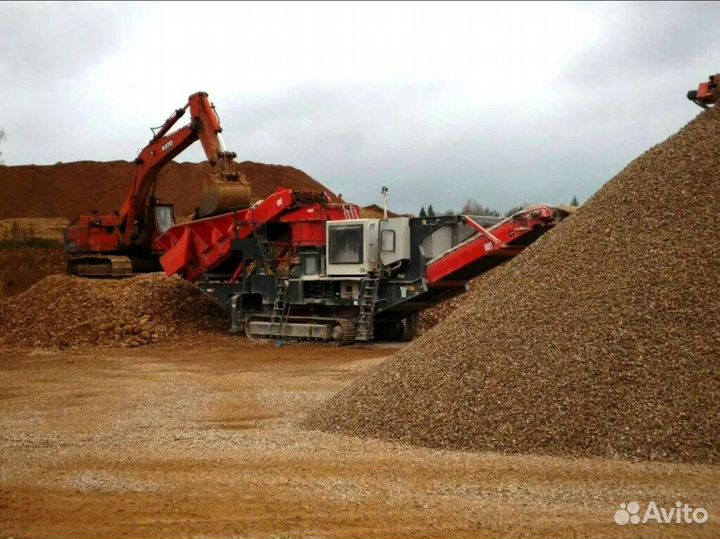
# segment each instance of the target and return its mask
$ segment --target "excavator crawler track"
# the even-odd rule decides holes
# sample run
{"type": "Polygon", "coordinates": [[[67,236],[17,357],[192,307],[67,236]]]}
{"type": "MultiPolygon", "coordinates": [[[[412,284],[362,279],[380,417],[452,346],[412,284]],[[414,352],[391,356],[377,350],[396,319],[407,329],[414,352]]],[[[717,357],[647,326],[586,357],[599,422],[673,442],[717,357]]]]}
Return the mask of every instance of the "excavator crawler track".
{"type": "Polygon", "coordinates": [[[127,257],[123,256],[103,255],[96,255],[71,258],[67,263],[67,273],[76,276],[92,278],[122,278],[131,277],[133,273],[132,261],[127,257]]]}

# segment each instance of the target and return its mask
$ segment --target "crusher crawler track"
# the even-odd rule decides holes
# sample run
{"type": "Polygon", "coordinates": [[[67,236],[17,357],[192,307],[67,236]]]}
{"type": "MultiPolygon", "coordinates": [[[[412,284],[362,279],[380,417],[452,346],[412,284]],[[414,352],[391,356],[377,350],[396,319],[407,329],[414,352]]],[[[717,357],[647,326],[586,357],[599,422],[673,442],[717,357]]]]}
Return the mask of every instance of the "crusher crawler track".
{"type": "Polygon", "coordinates": [[[270,316],[264,315],[258,315],[247,318],[244,325],[245,335],[252,340],[280,339],[298,343],[317,344],[324,344],[336,346],[343,346],[355,343],[356,328],[352,320],[342,318],[289,316],[284,322],[272,322],[270,316]]]}

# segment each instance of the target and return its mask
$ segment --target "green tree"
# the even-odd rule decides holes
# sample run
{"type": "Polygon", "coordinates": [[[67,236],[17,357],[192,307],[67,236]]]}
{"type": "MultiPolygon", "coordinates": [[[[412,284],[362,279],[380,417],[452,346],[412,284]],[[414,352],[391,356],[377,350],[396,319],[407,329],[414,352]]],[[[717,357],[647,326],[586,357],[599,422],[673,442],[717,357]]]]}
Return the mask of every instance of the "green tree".
{"type": "Polygon", "coordinates": [[[420,208],[419,217],[421,217],[423,218],[428,216],[424,206],[420,208]]]}
{"type": "Polygon", "coordinates": [[[574,194],[571,202],[570,205],[576,207],[580,205],[578,200],[576,196],[574,194]]]}
{"type": "Polygon", "coordinates": [[[434,217],[435,215],[434,209],[432,205],[433,204],[430,204],[427,209],[427,213],[428,217],[434,217]]]}

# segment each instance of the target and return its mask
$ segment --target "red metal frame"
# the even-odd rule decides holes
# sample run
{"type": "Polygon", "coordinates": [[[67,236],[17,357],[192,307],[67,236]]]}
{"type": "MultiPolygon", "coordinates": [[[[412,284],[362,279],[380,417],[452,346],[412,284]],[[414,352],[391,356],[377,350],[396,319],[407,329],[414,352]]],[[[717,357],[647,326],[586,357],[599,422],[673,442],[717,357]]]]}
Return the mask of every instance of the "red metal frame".
{"type": "Polygon", "coordinates": [[[100,215],[95,214],[79,216],[73,223],[64,230],[64,241],[67,252],[103,253],[117,250],[119,245],[119,235],[117,231],[119,224],[119,219],[117,215],[100,215]]]}
{"type": "Polygon", "coordinates": [[[179,274],[193,283],[205,272],[219,265],[231,255],[231,240],[236,239],[245,239],[251,236],[260,226],[273,220],[294,204],[296,198],[290,189],[279,189],[275,193],[247,209],[193,221],[173,226],[153,242],[153,251],[165,252],[160,258],[160,262],[167,275],[179,274]]]}
{"type": "Polygon", "coordinates": [[[541,227],[554,226],[558,211],[548,205],[532,206],[506,219],[487,229],[476,223],[471,217],[465,216],[467,224],[476,229],[478,233],[459,245],[430,262],[426,268],[426,282],[432,286],[439,286],[452,275],[487,256],[500,257],[514,257],[525,248],[520,245],[509,245],[509,243],[541,227]]]}
{"type": "Polygon", "coordinates": [[[329,204],[316,202],[309,205],[292,210],[279,217],[278,222],[290,224],[291,232],[291,243],[293,248],[309,246],[316,247],[325,245],[326,239],[325,229],[327,221],[345,220],[344,204],[329,204]]]}
{"type": "Polygon", "coordinates": [[[225,261],[232,253],[232,239],[248,239],[262,226],[273,222],[289,224],[291,232],[290,242],[283,247],[288,257],[293,257],[298,247],[325,245],[325,223],[329,220],[344,220],[346,205],[315,201],[303,202],[307,194],[299,194],[289,189],[279,188],[276,192],[247,209],[175,225],[155,240],[152,250],[163,253],[159,261],[168,275],[177,274],[194,283],[204,272],[210,271],[225,261]]]}
{"type": "MultiPolygon", "coordinates": [[[[281,188],[267,198],[247,209],[176,225],[155,240],[152,250],[163,253],[159,260],[168,275],[177,274],[194,283],[202,274],[217,267],[232,255],[232,240],[250,238],[261,226],[271,223],[284,223],[290,226],[290,240],[277,245],[289,260],[296,256],[298,248],[308,246],[324,246],[326,241],[325,230],[327,221],[345,220],[348,216],[347,205],[315,201],[303,201],[301,196],[289,189],[281,188]]],[[[489,228],[484,228],[467,215],[464,221],[478,232],[470,238],[427,264],[426,281],[430,287],[457,286],[459,281],[456,274],[487,257],[502,258],[516,256],[524,249],[524,245],[512,243],[538,229],[553,226],[558,218],[557,210],[547,205],[529,207],[489,228]]],[[[240,264],[232,278],[237,278],[243,269],[240,264]]]]}

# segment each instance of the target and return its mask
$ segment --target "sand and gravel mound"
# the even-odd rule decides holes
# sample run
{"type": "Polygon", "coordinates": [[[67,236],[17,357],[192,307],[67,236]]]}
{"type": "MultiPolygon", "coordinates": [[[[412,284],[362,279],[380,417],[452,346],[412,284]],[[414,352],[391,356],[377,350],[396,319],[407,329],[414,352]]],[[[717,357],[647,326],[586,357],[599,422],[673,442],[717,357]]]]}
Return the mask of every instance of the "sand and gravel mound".
{"type": "MultiPolygon", "coordinates": [[[[426,332],[438,325],[452,314],[468,298],[468,294],[465,293],[460,295],[447,299],[424,310],[419,315],[419,326],[422,332],[426,332]]],[[[501,271],[502,266],[498,266],[468,282],[468,292],[474,292],[476,297],[479,293],[478,291],[495,272],[501,271]]]]}
{"type": "Polygon", "coordinates": [[[716,227],[720,196],[720,107],[704,112],[674,136],[638,157],[573,215],[487,279],[448,318],[404,350],[372,370],[309,416],[308,427],[442,448],[580,456],[597,456],[720,463],[720,248],[716,227]]]}
{"type": "Polygon", "coordinates": [[[176,277],[171,278],[160,274],[151,274],[119,280],[101,280],[58,275],[48,276],[23,293],[0,300],[0,347],[128,346],[132,347],[193,337],[205,332],[224,333],[228,329],[227,313],[214,301],[188,282],[176,277]]]}

